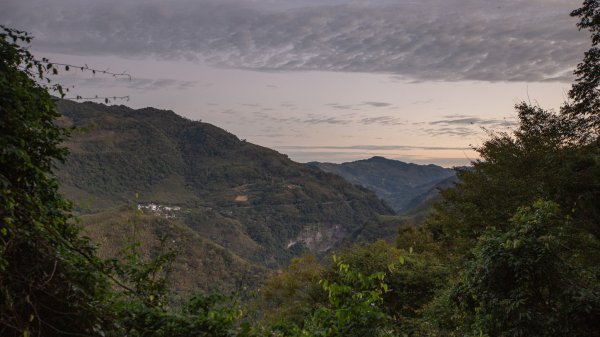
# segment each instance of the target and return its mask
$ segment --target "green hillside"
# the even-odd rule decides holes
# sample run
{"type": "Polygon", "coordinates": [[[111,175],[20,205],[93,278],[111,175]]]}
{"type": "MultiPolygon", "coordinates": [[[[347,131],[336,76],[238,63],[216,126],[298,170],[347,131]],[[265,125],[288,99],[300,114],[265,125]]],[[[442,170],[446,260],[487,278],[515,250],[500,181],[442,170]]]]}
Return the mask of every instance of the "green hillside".
{"type": "Polygon", "coordinates": [[[125,206],[93,214],[82,215],[81,220],[85,225],[84,234],[93,238],[98,247],[98,253],[102,256],[119,258],[123,257],[121,253],[124,247],[135,241],[142,243],[140,247],[143,257],[147,259],[154,258],[160,252],[174,251],[177,255],[167,273],[170,285],[183,295],[190,294],[200,289],[205,290],[219,289],[226,291],[232,291],[257,284],[266,270],[233,253],[228,249],[204,237],[179,220],[169,219],[160,216],[148,214],[136,214],[128,207],[125,206]]]}
{"type": "Polygon", "coordinates": [[[95,228],[91,236],[98,239],[109,232],[123,232],[124,228],[115,221],[111,226],[99,227],[95,224],[120,215],[122,204],[138,205],[145,214],[163,219],[165,225],[193,231],[200,238],[223,248],[225,252],[257,267],[276,268],[287,264],[289,259],[304,252],[323,253],[361,228],[369,220],[381,214],[393,214],[392,210],[367,189],[351,185],[339,176],[297,163],[275,151],[240,140],[235,136],[212,125],[188,120],[172,112],[150,108],[134,110],[124,106],[109,106],[93,103],[77,103],[63,100],[60,104],[64,124],[78,128],[68,143],[71,153],[65,165],[61,166],[58,173],[62,191],[68,199],[75,201],[78,212],[89,215],[82,218],[86,228],[95,228]],[[166,208],[177,208],[168,214],[164,214],[166,208]]]}
{"type": "Polygon", "coordinates": [[[350,182],[370,189],[387,202],[395,211],[404,213],[412,211],[431,198],[437,196],[437,184],[443,183],[441,187],[449,187],[443,181],[456,182],[456,175],[454,170],[448,169],[435,165],[421,165],[403,162],[380,157],[373,157],[369,159],[339,164],[312,162],[309,166],[317,167],[324,171],[340,175],[350,182]]]}

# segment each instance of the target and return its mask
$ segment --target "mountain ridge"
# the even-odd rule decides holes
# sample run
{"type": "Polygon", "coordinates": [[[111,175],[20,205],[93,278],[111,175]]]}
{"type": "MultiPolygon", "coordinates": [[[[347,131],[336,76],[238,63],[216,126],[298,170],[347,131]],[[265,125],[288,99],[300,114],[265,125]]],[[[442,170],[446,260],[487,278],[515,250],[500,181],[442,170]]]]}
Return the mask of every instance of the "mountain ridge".
{"type": "MultiPolygon", "coordinates": [[[[339,176],[291,161],[288,157],[273,150],[246,142],[216,126],[183,118],[171,111],[148,108],[135,110],[124,106],[108,106],[91,102],[81,103],[62,101],[58,103],[63,116],[62,122],[65,126],[76,127],[76,131],[66,144],[71,151],[68,161],[59,167],[58,174],[62,192],[69,199],[77,201],[76,210],[82,217],[83,226],[94,231],[90,236],[95,239],[106,235],[111,226],[93,227],[93,221],[99,221],[97,214],[103,214],[100,218],[119,218],[111,212],[124,204],[140,206],[154,204],[161,207],[178,208],[169,219],[155,211],[144,215],[154,234],[159,233],[162,222],[191,229],[201,238],[223,247],[222,256],[229,251],[257,268],[281,268],[292,258],[304,252],[323,254],[363,226],[370,219],[382,214],[393,214],[392,210],[370,190],[350,184],[339,176]],[[159,222],[147,220],[152,217],[163,219],[159,222]]],[[[125,229],[113,222],[112,230],[125,233],[125,229]]]]}
{"type": "Polygon", "coordinates": [[[375,156],[370,158],[351,162],[347,162],[339,164],[314,162],[307,163],[307,165],[318,168],[326,172],[338,174],[354,184],[362,186],[375,192],[378,196],[386,201],[396,212],[403,213],[410,212],[435,193],[438,184],[447,179],[454,181],[455,171],[432,164],[422,165],[394,160],[379,156],[375,156]]]}

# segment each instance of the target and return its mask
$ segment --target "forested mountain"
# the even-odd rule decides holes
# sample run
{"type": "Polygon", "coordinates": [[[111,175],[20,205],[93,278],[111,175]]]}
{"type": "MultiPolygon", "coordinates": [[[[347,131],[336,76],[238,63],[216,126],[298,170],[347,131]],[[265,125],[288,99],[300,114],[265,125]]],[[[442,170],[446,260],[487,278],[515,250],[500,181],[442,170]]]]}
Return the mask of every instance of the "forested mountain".
{"type": "Polygon", "coordinates": [[[312,162],[308,164],[327,172],[338,174],[354,184],[365,187],[373,191],[390,205],[396,212],[408,212],[418,207],[424,202],[437,195],[437,187],[450,187],[452,181],[456,181],[456,174],[453,170],[434,165],[421,165],[392,160],[377,156],[369,159],[339,164],[312,162]]]}
{"type": "MultiPolygon", "coordinates": [[[[67,143],[72,154],[58,172],[64,196],[74,201],[89,235],[110,247],[106,252],[117,251],[118,240],[110,239],[132,233],[131,225],[127,225],[127,219],[134,216],[137,208],[146,214],[136,220],[146,230],[144,239],[152,243],[168,233],[171,242],[188,242],[191,238],[205,248],[181,249],[181,255],[196,254],[195,259],[211,264],[212,276],[230,282],[240,282],[242,278],[252,278],[261,267],[274,268],[285,265],[290,258],[306,251],[321,254],[362,227],[366,221],[380,214],[393,214],[391,210],[369,190],[348,183],[342,177],[299,164],[272,150],[240,140],[235,136],[210,124],[187,120],[172,112],[150,108],[135,110],[122,106],[107,106],[102,104],[62,101],[59,106],[65,125],[77,127],[77,131],[67,143]],[[206,248],[223,261],[220,267],[214,257],[206,259],[206,248]],[[148,220],[153,216],[161,219],[148,220]]],[[[200,280],[198,284],[189,284],[189,288],[196,286],[208,288],[201,265],[191,265],[180,262],[179,271],[194,270],[200,280]]]]}

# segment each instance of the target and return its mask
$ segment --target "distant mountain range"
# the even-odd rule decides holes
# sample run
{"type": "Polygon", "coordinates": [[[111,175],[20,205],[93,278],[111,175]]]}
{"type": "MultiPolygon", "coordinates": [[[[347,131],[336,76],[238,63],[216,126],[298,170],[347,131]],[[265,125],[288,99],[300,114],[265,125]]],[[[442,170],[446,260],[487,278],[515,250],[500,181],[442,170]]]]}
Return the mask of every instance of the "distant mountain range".
{"type": "Polygon", "coordinates": [[[408,213],[429,204],[438,194],[439,188],[451,187],[456,180],[456,174],[454,170],[434,165],[420,165],[398,161],[376,156],[369,159],[339,164],[312,162],[307,165],[316,167],[324,171],[337,174],[354,184],[362,186],[373,191],[384,200],[398,213],[408,213]]]}
{"type": "Polygon", "coordinates": [[[100,244],[100,250],[104,256],[114,256],[127,241],[140,240],[146,248],[145,254],[151,256],[163,245],[180,251],[171,278],[179,290],[208,289],[218,286],[232,288],[259,280],[264,270],[285,266],[291,258],[304,252],[323,253],[362,230],[368,220],[393,215],[393,211],[369,189],[353,185],[337,175],[295,162],[275,151],[249,143],[213,125],[189,120],[168,111],[149,108],[134,110],[124,106],[107,106],[102,104],[61,101],[62,123],[77,129],[67,144],[72,153],[65,164],[60,166],[58,172],[63,194],[74,202],[87,234],[100,244]]]}

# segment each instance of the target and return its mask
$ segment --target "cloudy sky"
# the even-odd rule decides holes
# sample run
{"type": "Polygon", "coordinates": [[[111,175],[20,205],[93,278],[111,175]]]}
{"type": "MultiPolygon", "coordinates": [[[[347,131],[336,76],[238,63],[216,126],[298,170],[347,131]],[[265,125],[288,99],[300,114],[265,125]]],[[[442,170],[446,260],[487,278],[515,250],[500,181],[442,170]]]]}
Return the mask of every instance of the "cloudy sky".
{"type": "Polygon", "coordinates": [[[576,21],[568,15],[581,1],[565,0],[150,0],[2,0],[0,4],[0,23],[31,32],[35,37],[31,50],[40,57],[45,56],[56,62],[86,65],[118,72],[125,71],[132,75],[132,79],[85,75],[69,72],[60,76],[59,81],[74,86],[70,95],[130,96],[129,102],[115,102],[137,108],[151,106],[172,110],[191,119],[212,123],[254,143],[273,148],[300,162],[313,161],[343,162],[378,155],[416,163],[436,163],[444,166],[463,165],[477,156],[469,147],[481,144],[489,131],[501,131],[514,125],[514,105],[525,100],[553,110],[559,107],[572,80],[571,72],[589,46],[587,35],[575,27],[576,21]]]}

